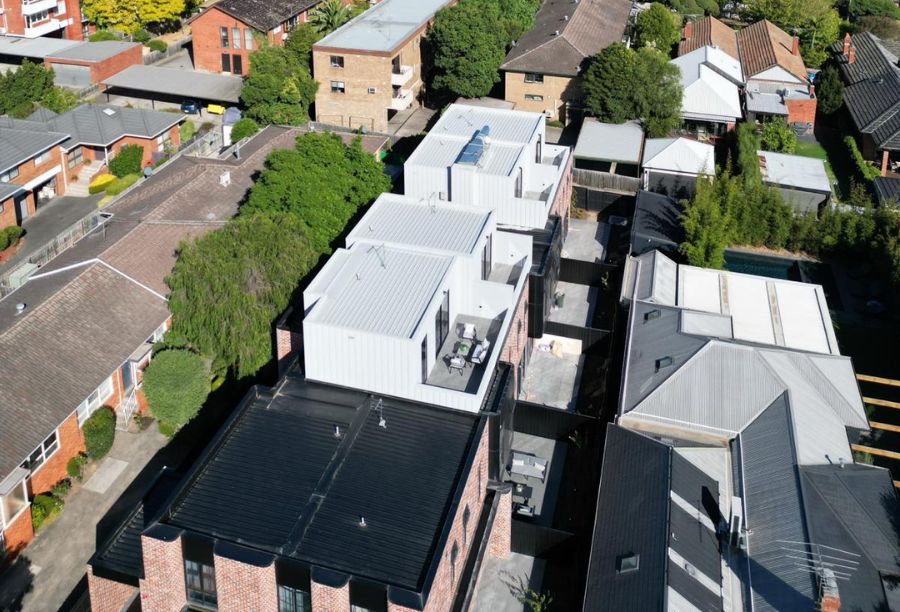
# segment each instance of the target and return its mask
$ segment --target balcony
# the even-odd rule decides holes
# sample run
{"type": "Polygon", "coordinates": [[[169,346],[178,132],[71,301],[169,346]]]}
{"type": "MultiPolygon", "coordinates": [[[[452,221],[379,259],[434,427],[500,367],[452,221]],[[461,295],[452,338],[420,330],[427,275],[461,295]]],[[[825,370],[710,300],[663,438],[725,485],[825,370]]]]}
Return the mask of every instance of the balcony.
{"type": "Polygon", "coordinates": [[[411,90],[401,90],[394,90],[392,96],[389,107],[392,110],[396,110],[398,111],[408,109],[412,105],[413,99],[413,94],[411,90]]]}
{"type": "Polygon", "coordinates": [[[412,77],[413,73],[413,68],[410,66],[401,66],[392,68],[391,83],[394,86],[402,87],[408,83],[412,77]]]}
{"type": "Polygon", "coordinates": [[[57,0],[23,0],[22,5],[22,13],[25,15],[32,15],[51,10],[56,8],[58,3],[57,0]]]}
{"type": "Polygon", "coordinates": [[[488,363],[477,364],[467,360],[464,369],[451,369],[450,359],[462,345],[469,347],[469,353],[480,341],[487,340],[491,342],[489,355],[503,349],[497,345],[500,330],[508,311],[504,311],[492,319],[460,314],[452,324],[449,333],[440,350],[436,361],[426,380],[426,384],[473,394],[477,393],[483,379],[488,370],[488,363]],[[474,325],[476,330],[476,342],[462,338],[465,324],[474,325]]]}
{"type": "Polygon", "coordinates": [[[68,22],[55,19],[50,19],[50,20],[31,27],[24,28],[24,36],[27,38],[34,38],[46,35],[66,27],[67,23],[68,22]]]}

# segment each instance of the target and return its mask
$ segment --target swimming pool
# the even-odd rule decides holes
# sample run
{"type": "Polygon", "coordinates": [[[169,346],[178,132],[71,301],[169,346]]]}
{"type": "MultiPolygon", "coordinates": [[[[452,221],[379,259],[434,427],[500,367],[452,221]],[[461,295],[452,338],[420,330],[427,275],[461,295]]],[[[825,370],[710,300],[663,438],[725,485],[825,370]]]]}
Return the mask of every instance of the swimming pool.
{"type": "Polygon", "coordinates": [[[785,280],[801,281],[800,269],[797,260],[742,252],[726,251],[724,256],[725,260],[725,269],[732,272],[756,275],[785,280]]]}

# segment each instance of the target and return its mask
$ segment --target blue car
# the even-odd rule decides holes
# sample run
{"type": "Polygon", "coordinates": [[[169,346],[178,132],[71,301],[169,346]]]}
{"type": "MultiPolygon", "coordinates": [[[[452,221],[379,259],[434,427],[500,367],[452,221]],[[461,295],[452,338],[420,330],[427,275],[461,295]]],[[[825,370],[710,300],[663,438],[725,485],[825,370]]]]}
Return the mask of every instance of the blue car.
{"type": "Polygon", "coordinates": [[[181,109],[182,113],[187,114],[198,114],[200,109],[199,105],[196,101],[190,100],[184,100],[181,105],[181,109]]]}

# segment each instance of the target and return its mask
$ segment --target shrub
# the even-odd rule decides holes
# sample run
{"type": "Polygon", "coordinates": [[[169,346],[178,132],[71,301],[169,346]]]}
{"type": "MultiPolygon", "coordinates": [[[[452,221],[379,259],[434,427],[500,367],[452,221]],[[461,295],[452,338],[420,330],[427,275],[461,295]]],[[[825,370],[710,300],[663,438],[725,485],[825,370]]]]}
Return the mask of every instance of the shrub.
{"type": "Polygon", "coordinates": [[[166,422],[157,420],[159,432],[167,438],[169,439],[173,438],[176,432],[176,428],[166,422]]]}
{"type": "Polygon", "coordinates": [[[231,133],[231,141],[236,142],[253,135],[258,131],[259,127],[257,123],[252,118],[242,118],[233,125],[231,133]]]}
{"type": "Polygon", "coordinates": [[[62,479],[53,486],[51,490],[52,495],[59,500],[62,500],[69,492],[71,488],[71,481],[68,479],[62,479]]]}
{"type": "Polygon", "coordinates": [[[136,144],[129,144],[120,148],[119,152],[109,162],[108,166],[111,173],[117,177],[121,178],[131,174],[140,174],[144,152],[143,147],[136,144]]]}
{"type": "Polygon", "coordinates": [[[108,174],[101,174],[94,178],[89,185],[89,194],[96,194],[105,191],[108,185],[114,181],[115,181],[115,176],[108,174]]]}
{"type": "Polygon", "coordinates": [[[21,238],[24,233],[24,229],[18,226],[10,226],[1,231],[0,232],[0,252],[8,248],[17,246],[21,238]]]}
{"type": "Polygon", "coordinates": [[[151,38],[151,34],[147,30],[142,28],[138,28],[132,35],[132,41],[143,44],[149,42],[151,38]]]}
{"type": "Polygon", "coordinates": [[[74,478],[80,481],[82,479],[84,468],[88,460],[84,454],[79,454],[69,459],[66,467],[67,473],[70,478],[74,478]]]}
{"type": "Polygon", "coordinates": [[[193,122],[188,120],[183,123],[179,126],[179,140],[182,145],[191,139],[195,135],[196,131],[196,127],[193,122]]]}
{"type": "Polygon", "coordinates": [[[162,424],[164,422],[176,430],[182,426],[195,416],[206,399],[210,389],[208,365],[199,355],[187,350],[172,349],[157,353],[144,373],[143,386],[149,410],[162,424]]]}
{"type": "Polygon", "coordinates": [[[108,184],[105,191],[107,195],[114,196],[119,194],[132,185],[140,179],[140,174],[132,174],[116,179],[108,184]]]}
{"type": "Polygon", "coordinates": [[[880,175],[880,170],[874,166],[867,163],[858,148],[854,138],[848,135],[844,138],[844,142],[847,147],[853,162],[860,176],[867,182],[871,182],[880,175]]]}
{"type": "Polygon", "coordinates": [[[796,135],[793,131],[783,120],[776,118],[762,124],[760,132],[760,143],[763,150],[788,154],[792,154],[796,151],[797,139],[796,135]]]}
{"type": "Polygon", "coordinates": [[[115,435],[115,414],[111,408],[104,406],[98,410],[86,420],[83,429],[84,440],[87,454],[92,460],[98,460],[105,456],[112,447],[115,435]]]}
{"type": "Polygon", "coordinates": [[[63,504],[61,500],[55,498],[49,495],[42,494],[36,496],[32,502],[31,506],[32,522],[34,530],[37,531],[48,521],[55,517],[62,508],[63,504]]]}
{"type": "Polygon", "coordinates": [[[167,44],[163,41],[159,39],[153,39],[146,43],[146,45],[151,51],[158,52],[165,52],[168,48],[167,44]]]}
{"type": "Polygon", "coordinates": [[[91,42],[116,41],[120,39],[116,34],[107,30],[100,30],[90,35],[88,39],[91,42]]]}

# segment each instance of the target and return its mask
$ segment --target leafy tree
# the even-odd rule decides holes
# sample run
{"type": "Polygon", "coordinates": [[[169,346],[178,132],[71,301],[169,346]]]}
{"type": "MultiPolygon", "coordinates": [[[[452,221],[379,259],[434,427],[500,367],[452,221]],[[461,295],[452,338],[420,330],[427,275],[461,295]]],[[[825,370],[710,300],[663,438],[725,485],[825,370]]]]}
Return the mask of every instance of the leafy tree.
{"type": "Polygon", "coordinates": [[[297,61],[311,69],[311,58],[313,45],[323,37],[310,22],[305,22],[297,25],[290,33],[285,43],[285,48],[294,55],[297,61]]]}
{"type": "Polygon", "coordinates": [[[583,89],[585,93],[585,105],[590,112],[603,122],[620,123],[632,119],[641,119],[650,137],[665,136],[680,123],[680,112],[682,93],[678,68],[669,62],[664,55],[653,49],[642,49],[636,52],[618,43],[605,48],[593,58],[583,80],[583,89]]]}
{"type": "Polygon", "coordinates": [[[390,188],[390,181],[383,173],[381,164],[361,148],[358,140],[346,147],[336,135],[324,133],[308,133],[298,138],[295,149],[273,151],[268,157],[264,168],[250,193],[240,213],[293,213],[306,228],[305,234],[316,249],[324,252],[359,209],[390,188]]]}
{"type": "Polygon", "coordinates": [[[721,9],[720,3],[715,0],[667,0],[666,4],[681,15],[703,17],[706,13],[717,17],[720,13],[721,9]]]}
{"type": "Polygon", "coordinates": [[[533,29],[535,14],[540,5],[539,0],[499,0],[498,6],[502,18],[502,22],[506,37],[507,43],[519,39],[524,33],[533,29]]]}
{"type": "Polygon", "coordinates": [[[42,99],[47,93],[53,89],[53,71],[33,62],[26,60],[18,68],[0,75],[0,114],[10,114],[20,116],[26,116],[32,112],[34,103],[42,99]]]}
{"type": "Polygon", "coordinates": [[[140,174],[142,169],[142,163],[144,154],[144,150],[142,146],[135,144],[129,144],[121,147],[118,152],[113,158],[109,160],[108,167],[111,173],[115,176],[121,178],[130,175],[140,174]]]}
{"type": "Polygon", "coordinates": [[[82,7],[82,14],[93,24],[100,28],[117,31],[129,35],[149,24],[162,24],[176,21],[185,12],[186,8],[184,0],[84,0],[82,7]]]}
{"type": "Polygon", "coordinates": [[[829,64],[817,74],[816,81],[817,109],[824,114],[829,115],[837,111],[843,105],[843,96],[844,86],[837,69],[833,64],[829,64]]]}
{"type": "Polygon", "coordinates": [[[210,392],[210,377],[207,363],[198,355],[188,350],[173,349],[157,352],[143,374],[143,389],[150,412],[160,421],[164,422],[177,429],[184,425],[198,413],[210,392]]]}
{"type": "Polygon", "coordinates": [[[846,7],[847,14],[854,19],[865,16],[883,17],[887,17],[895,20],[900,18],[900,10],[892,0],[848,0],[846,7]]]}
{"type": "Polygon", "coordinates": [[[889,17],[875,16],[868,15],[858,18],[855,24],[858,31],[867,31],[882,39],[891,39],[900,38],[900,20],[889,17]]]}
{"type": "Polygon", "coordinates": [[[739,123],[736,128],[737,154],[737,168],[742,176],[746,177],[749,180],[761,182],[758,155],[757,151],[761,149],[761,145],[759,135],[756,130],[756,126],[751,123],[739,123]]]}
{"type": "Polygon", "coordinates": [[[502,21],[497,1],[493,0],[461,0],[458,4],[438,12],[434,23],[427,36],[427,43],[433,54],[433,69],[432,88],[440,95],[448,97],[478,97],[487,95],[499,80],[499,68],[506,55],[506,33],[497,25],[502,21]]]}
{"type": "Polygon", "coordinates": [[[241,214],[219,230],[182,244],[177,262],[166,282],[170,288],[169,305],[173,318],[173,335],[186,338],[197,351],[212,358],[214,372],[230,370],[240,377],[252,375],[271,359],[272,322],[286,307],[299,282],[317,262],[323,251],[313,247],[307,236],[307,224],[296,215],[241,214]]]}
{"type": "Polygon", "coordinates": [[[111,408],[103,406],[91,415],[85,422],[82,429],[86,451],[87,455],[93,460],[99,460],[109,452],[113,445],[115,434],[115,414],[111,408]]]}
{"type": "Polygon", "coordinates": [[[776,118],[762,123],[760,133],[760,142],[762,150],[788,154],[792,154],[796,151],[797,139],[796,135],[793,131],[781,118],[776,118]]]}
{"type": "Polygon", "coordinates": [[[689,264],[695,266],[719,269],[724,267],[724,250],[730,243],[730,220],[718,200],[715,187],[710,181],[698,180],[693,198],[682,202],[683,209],[682,222],[685,233],[685,239],[678,249],[685,256],[689,264]]]}
{"type": "Polygon", "coordinates": [[[235,123],[232,127],[231,136],[231,141],[235,142],[254,135],[259,130],[259,126],[253,119],[247,118],[242,118],[235,123]]]}
{"type": "Polygon", "coordinates": [[[298,125],[308,121],[308,109],[314,100],[318,84],[310,74],[308,66],[297,54],[282,47],[264,46],[250,56],[250,65],[248,75],[242,90],[241,99],[246,109],[245,115],[263,124],[279,124],[298,125]]]}
{"type": "Polygon", "coordinates": [[[649,46],[666,53],[670,51],[673,45],[679,41],[680,37],[679,23],[680,19],[675,16],[662,4],[655,2],[648,9],[639,13],[636,22],[636,43],[640,46],[649,46]]]}
{"type": "Polygon", "coordinates": [[[60,87],[53,87],[44,93],[39,102],[41,106],[55,113],[60,114],[69,111],[79,105],[80,101],[77,95],[73,92],[67,89],[60,87]]]}
{"type": "Polygon", "coordinates": [[[309,22],[313,27],[317,31],[322,35],[328,34],[341,26],[352,18],[352,10],[350,6],[344,6],[341,0],[326,0],[310,13],[309,22]]]}
{"type": "Polygon", "coordinates": [[[106,30],[98,30],[89,36],[88,39],[91,42],[114,41],[121,40],[121,37],[117,35],[113,32],[106,30]]]}

